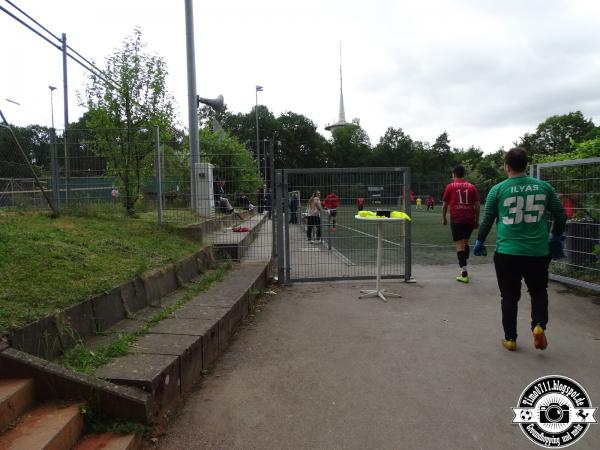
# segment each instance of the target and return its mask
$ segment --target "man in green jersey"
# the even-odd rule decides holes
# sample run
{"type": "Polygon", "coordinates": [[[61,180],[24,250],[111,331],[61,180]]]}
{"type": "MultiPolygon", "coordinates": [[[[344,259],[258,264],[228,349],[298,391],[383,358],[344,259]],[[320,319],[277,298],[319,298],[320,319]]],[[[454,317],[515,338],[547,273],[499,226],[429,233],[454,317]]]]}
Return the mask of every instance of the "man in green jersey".
{"type": "Polygon", "coordinates": [[[526,176],[527,160],[527,151],[519,146],[510,150],[505,156],[504,169],[508,178],[492,187],[487,197],[484,214],[474,249],[474,255],[478,256],[482,254],[484,241],[493,223],[497,221],[497,240],[494,261],[498,284],[501,296],[502,319],[505,336],[502,342],[505,348],[512,351],[516,350],[518,301],[521,295],[521,280],[524,279],[531,297],[531,326],[535,347],[542,350],[548,346],[544,330],[548,321],[548,296],[547,292],[548,268],[551,258],[563,257],[562,242],[566,219],[560,200],[552,187],[546,182],[526,176]],[[548,212],[550,212],[554,223],[549,241],[548,228],[548,212]]]}

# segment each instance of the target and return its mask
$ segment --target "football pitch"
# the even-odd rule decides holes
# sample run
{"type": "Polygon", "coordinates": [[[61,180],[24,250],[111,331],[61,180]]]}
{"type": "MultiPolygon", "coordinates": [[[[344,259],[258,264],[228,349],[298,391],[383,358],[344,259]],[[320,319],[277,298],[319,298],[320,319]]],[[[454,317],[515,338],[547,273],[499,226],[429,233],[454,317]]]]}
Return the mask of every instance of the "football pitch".
{"type": "MultiPolygon", "coordinates": [[[[377,238],[377,227],[375,223],[355,220],[356,209],[348,206],[342,206],[338,208],[336,228],[333,232],[327,212],[322,214],[322,232],[324,244],[352,263],[357,264],[374,264],[376,260],[377,238]]],[[[436,206],[435,211],[417,210],[413,209],[411,213],[412,221],[412,263],[427,265],[448,264],[457,263],[455,247],[451,237],[450,227],[441,225],[441,206],[436,206]]],[[[404,256],[404,238],[406,229],[403,222],[386,223],[383,228],[383,264],[393,264],[403,260],[404,256]]],[[[478,264],[492,262],[492,256],[496,238],[495,226],[485,240],[488,251],[488,257],[473,257],[469,258],[469,264],[478,264]]],[[[470,238],[471,248],[476,240],[477,229],[470,238]]],[[[379,206],[382,210],[386,206],[379,206]]]]}

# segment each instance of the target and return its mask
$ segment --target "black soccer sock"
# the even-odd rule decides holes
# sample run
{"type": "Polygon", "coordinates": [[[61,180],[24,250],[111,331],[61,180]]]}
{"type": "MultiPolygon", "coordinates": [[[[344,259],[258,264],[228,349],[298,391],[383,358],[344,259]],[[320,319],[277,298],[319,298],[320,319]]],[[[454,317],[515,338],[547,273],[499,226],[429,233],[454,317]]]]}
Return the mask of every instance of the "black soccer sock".
{"type": "Polygon", "coordinates": [[[467,244],[465,244],[465,250],[464,250],[466,254],[466,258],[468,261],[470,254],[470,246],[467,244]]]}
{"type": "Polygon", "coordinates": [[[462,276],[466,276],[467,275],[467,271],[466,269],[467,265],[467,261],[466,252],[464,251],[458,251],[457,254],[459,265],[461,267],[462,271],[462,276]]]}

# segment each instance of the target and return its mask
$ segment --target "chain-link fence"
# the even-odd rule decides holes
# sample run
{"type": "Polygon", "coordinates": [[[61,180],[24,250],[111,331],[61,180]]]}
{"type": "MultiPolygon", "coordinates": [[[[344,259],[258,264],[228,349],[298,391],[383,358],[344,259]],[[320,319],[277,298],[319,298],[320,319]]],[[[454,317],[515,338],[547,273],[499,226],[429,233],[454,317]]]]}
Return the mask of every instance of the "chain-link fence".
{"type": "Polygon", "coordinates": [[[547,182],[552,185],[560,197],[568,220],[565,235],[565,259],[553,261],[550,268],[552,279],[578,286],[600,291],[600,158],[589,158],[580,160],[561,161],[539,164],[532,167],[532,175],[547,182]]]}
{"type": "MultiPolygon", "coordinates": [[[[257,162],[250,151],[223,133],[201,133],[201,156],[199,165],[190,169],[189,152],[183,137],[163,136],[159,129],[71,129],[66,133],[54,134],[53,130],[38,136],[36,145],[21,152],[9,129],[1,128],[0,137],[0,209],[48,209],[49,203],[42,194],[43,189],[59,210],[78,214],[106,216],[127,215],[133,219],[172,224],[185,232],[213,243],[224,257],[239,259],[244,255],[267,260],[273,254],[272,243],[271,211],[273,201],[271,145],[265,145],[257,162]]],[[[32,139],[22,139],[29,144],[32,139]]]]}

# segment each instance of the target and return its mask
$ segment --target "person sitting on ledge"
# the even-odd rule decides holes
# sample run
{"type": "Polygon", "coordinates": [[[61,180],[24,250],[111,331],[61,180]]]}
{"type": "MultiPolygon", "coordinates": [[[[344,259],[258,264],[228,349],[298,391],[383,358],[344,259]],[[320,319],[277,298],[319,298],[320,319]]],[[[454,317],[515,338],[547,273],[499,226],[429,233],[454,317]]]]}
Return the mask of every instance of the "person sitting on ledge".
{"type": "Polygon", "coordinates": [[[227,214],[231,214],[235,212],[229,201],[225,195],[224,184],[225,186],[225,182],[221,177],[216,177],[213,188],[214,190],[213,195],[214,193],[215,206],[217,210],[223,212],[227,214]]]}

